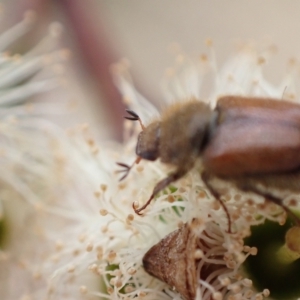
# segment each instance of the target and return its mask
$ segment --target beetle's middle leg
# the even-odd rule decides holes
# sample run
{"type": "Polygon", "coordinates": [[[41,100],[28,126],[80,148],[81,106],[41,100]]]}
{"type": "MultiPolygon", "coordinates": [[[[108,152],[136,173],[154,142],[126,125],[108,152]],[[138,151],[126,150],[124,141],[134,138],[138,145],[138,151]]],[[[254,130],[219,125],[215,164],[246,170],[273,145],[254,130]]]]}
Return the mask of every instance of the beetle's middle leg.
{"type": "Polygon", "coordinates": [[[232,233],[231,228],[231,220],[229,212],[225,204],[221,199],[221,197],[220,193],[216,191],[216,190],[213,186],[209,181],[210,179],[210,175],[206,172],[202,172],[201,177],[204,183],[208,189],[215,199],[219,202],[226,214],[228,219],[228,233],[232,233]]]}
{"type": "Polygon", "coordinates": [[[133,203],[133,208],[136,214],[141,215],[141,212],[150,204],[153,199],[158,193],[164,189],[171,183],[175,181],[184,176],[187,172],[187,170],[185,169],[178,169],[178,170],[173,173],[172,173],[167,177],[157,183],[153,190],[152,194],[147,202],[141,207],[137,209],[133,203]]]}

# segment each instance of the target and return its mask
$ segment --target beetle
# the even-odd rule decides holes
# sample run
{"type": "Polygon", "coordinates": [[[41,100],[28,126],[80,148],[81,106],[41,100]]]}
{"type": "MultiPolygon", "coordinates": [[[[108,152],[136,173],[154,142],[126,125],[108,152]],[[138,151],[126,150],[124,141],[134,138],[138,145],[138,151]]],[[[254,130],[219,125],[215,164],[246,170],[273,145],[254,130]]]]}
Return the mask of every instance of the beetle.
{"type": "Polygon", "coordinates": [[[136,213],[140,214],[149,204],[155,195],[172,183],[185,175],[195,164],[198,158],[202,158],[204,170],[201,176],[210,193],[219,201],[228,217],[228,231],[231,232],[231,222],[228,210],[222,201],[221,196],[211,183],[211,179],[214,177],[233,182],[238,189],[255,193],[279,205],[288,213],[298,220],[297,216],[284,204],[281,198],[269,192],[269,188],[275,188],[286,191],[300,192],[300,105],[287,101],[269,98],[232,96],[223,96],[218,99],[215,109],[211,109],[209,105],[194,98],[182,103],[172,105],[163,112],[161,119],[154,121],[147,126],[143,125],[141,120],[135,112],[127,109],[129,116],[124,118],[140,122],[142,129],[138,137],[136,149],[137,158],[132,165],[118,163],[123,169],[124,175],[121,180],[127,176],[131,168],[142,159],[153,161],[160,158],[162,162],[176,167],[175,171],[157,183],[148,201],[140,208],[133,207],[136,213]]]}

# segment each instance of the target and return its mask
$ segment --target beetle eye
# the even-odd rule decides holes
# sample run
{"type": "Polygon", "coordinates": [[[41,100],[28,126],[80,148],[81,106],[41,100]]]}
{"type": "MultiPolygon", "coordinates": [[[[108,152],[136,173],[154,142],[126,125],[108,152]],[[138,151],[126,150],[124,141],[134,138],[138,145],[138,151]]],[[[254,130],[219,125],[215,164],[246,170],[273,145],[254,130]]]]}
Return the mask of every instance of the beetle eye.
{"type": "Polygon", "coordinates": [[[139,134],[136,149],[136,154],[142,158],[148,160],[152,161],[156,160],[159,156],[159,151],[160,129],[160,122],[156,122],[151,124],[147,127],[139,134]]]}

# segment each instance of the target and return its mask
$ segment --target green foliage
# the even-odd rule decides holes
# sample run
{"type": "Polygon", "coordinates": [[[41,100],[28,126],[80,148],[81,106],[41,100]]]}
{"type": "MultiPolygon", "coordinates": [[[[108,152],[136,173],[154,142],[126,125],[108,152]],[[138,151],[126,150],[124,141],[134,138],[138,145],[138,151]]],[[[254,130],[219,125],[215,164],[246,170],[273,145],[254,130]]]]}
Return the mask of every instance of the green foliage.
{"type": "Polygon", "coordinates": [[[275,222],[267,221],[263,224],[258,226],[253,226],[251,229],[251,236],[245,240],[245,245],[253,246],[258,248],[258,254],[255,256],[249,256],[243,265],[245,266],[245,271],[254,284],[258,291],[260,291],[266,288],[270,290],[270,298],[278,300],[285,300],[298,299],[300,296],[300,261],[299,259],[289,264],[282,263],[278,258],[277,252],[285,243],[285,234],[290,227],[294,225],[291,220],[288,220],[284,226],[282,226],[275,222]]]}
{"type": "Polygon", "coordinates": [[[6,223],[3,217],[1,220],[0,218],[0,248],[2,248],[6,237],[6,223]]]}

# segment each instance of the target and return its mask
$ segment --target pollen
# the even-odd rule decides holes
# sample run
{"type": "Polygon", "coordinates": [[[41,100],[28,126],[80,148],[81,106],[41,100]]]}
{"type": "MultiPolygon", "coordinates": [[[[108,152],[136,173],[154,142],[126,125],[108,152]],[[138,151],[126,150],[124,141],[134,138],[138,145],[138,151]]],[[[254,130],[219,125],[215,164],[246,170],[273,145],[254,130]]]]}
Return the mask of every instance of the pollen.
{"type": "Polygon", "coordinates": [[[138,296],[143,298],[144,297],[148,294],[147,293],[142,291],[140,291],[138,295],[138,296]]]}
{"type": "Polygon", "coordinates": [[[93,147],[92,150],[91,150],[93,155],[97,155],[99,152],[99,148],[97,147],[93,147]]]}
{"type": "Polygon", "coordinates": [[[133,275],[138,271],[134,268],[130,268],[128,271],[129,276],[130,275],[133,275]]]}
{"type": "Polygon", "coordinates": [[[265,297],[269,297],[270,295],[270,291],[268,289],[264,289],[263,292],[263,296],[265,297]]]}
{"type": "Polygon", "coordinates": [[[138,201],[134,201],[133,203],[133,207],[136,209],[140,208],[139,207],[139,202],[138,201]]]}
{"type": "Polygon", "coordinates": [[[126,221],[129,225],[134,219],[134,215],[133,214],[129,214],[126,219],[126,221]]]}
{"type": "Polygon", "coordinates": [[[169,203],[174,203],[175,201],[175,197],[172,195],[168,195],[167,200],[169,203]]]}
{"type": "Polygon", "coordinates": [[[125,293],[128,293],[126,294],[131,293],[135,290],[134,289],[132,286],[128,285],[127,287],[126,285],[124,291],[125,289],[125,293]]]}
{"type": "Polygon", "coordinates": [[[256,247],[252,247],[249,252],[250,254],[254,256],[257,255],[258,251],[258,250],[256,247]]]}
{"type": "Polygon", "coordinates": [[[105,184],[101,184],[100,187],[103,192],[105,192],[107,189],[107,185],[105,184]]]}
{"type": "Polygon", "coordinates": [[[136,169],[139,173],[143,172],[144,168],[144,167],[140,165],[136,167],[136,169]]]}
{"type": "Polygon", "coordinates": [[[75,265],[69,265],[67,269],[67,272],[72,273],[75,271],[75,265]]]}
{"type": "Polygon", "coordinates": [[[248,291],[245,291],[244,295],[246,299],[250,299],[253,295],[255,293],[251,290],[246,290],[248,291]]]}
{"type": "Polygon", "coordinates": [[[194,255],[195,259],[199,259],[203,258],[204,254],[202,250],[198,249],[196,250],[194,255]]]}
{"type": "Polygon", "coordinates": [[[243,251],[246,252],[250,252],[250,247],[246,245],[243,247],[243,251]]]}
{"type": "Polygon", "coordinates": [[[86,239],[87,238],[86,234],[80,234],[78,237],[78,241],[81,243],[83,243],[86,239]]]}
{"type": "Polygon", "coordinates": [[[112,250],[111,250],[108,255],[108,261],[113,262],[115,260],[116,256],[116,252],[112,250]]]}
{"type": "Polygon", "coordinates": [[[97,264],[93,264],[89,266],[88,269],[94,273],[97,274],[98,268],[97,264]]]}
{"type": "Polygon", "coordinates": [[[242,197],[242,195],[240,194],[235,194],[233,198],[235,202],[236,201],[241,201],[242,197]]]}
{"type": "Polygon", "coordinates": [[[221,206],[219,202],[220,201],[214,200],[216,201],[213,201],[212,205],[212,209],[217,210],[219,210],[221,206]]]}
{"type": "Polygon", "coordinates": [[[72,253],[74,257],[75,256],[78,256],[79,255],[81,251],[78,249],[74,249],[72,253]]]}
{"type": "Polygon", "coordinates": [[[280,225],[284,225],[286,223],[286,219],[287,217],[285,213],[283,211],[283,214],[282,214],[277,217],[278,222],[280,225]]]}
{"type": "Polygon", "coordinates": [[[101,195],[102,194],[98,191],[95,191],[94,194],[95,197],[99,199],[101,195]]]}
{"type": "Polygon", "coordinates": [[[222,294],[219,292],[214,292],[212,295],[213,300],[222,300],[223,298],[222,294]]]}
{"type": "Polygon", "coordinates": [[[109,212],[105,209],[100,209],[100,211],[99,212],[101,216],[106,216],[108,213],[109,212]]]}
{"type": "Polygon", "coordinates": [[[108,227],[105,225],[101,227],[101,231],[102,233],[106,233],[108,231],[108,227]]]}
{"type": "Polygon", "coordinates": [[[288,205],[292,207],[297,207],[298,203],[299,202],[295,199],[293,198],[289,200],[289,204],[288,205]]]}
{"type": "Polygon", "coordinates": [[[121,280],[119,279],[118,278],[115,282],[115,286],[118,288],[122,287],[122,285],[123,285],[121,280]]]}
{"type": "Polygon", "coordinates": [[[35,280],[39,280],[43,277],[42,276],[41,272],[37,271],[36,270],[33,274],[33,277],[35,280]]]}
{"type": "Polygon", "coordinates": [[[91,243],[89,243],[86,247],[86,251],[89,252],[91,252],[93,249],[94,245],[91,243]]]}
{"type": "Polygon", "coordinates": [[[205,41],[206,46],[211,47],[213,46],[213,40],[211,38],[207,38],[205,41]]]}
{"type": "Polygon", "coordinates": [[[95,145],[95,141],[91,138],[90,138],[86,140],[87,144],[91,147],[94,147],[95,145]]]}
{"type": "Polygon", "coordinates": [[[201,54],[199,58],[201,62],[202,62],[206,63],[208,60],[208,56],[205,54],[201,54]]]}
{"type": "Polygon", "coordinates": [[[87,295],[88,290],[86,286],[82,285],[83,286],[80,286],[79,290],[81,294],[85,295],[86,293],[87,295]]]}
{"type": "Polygon", "coordinates": [[[220,279],[219,279],[221,284],[223,285],[221,286],[229,286],[231,284],[231,280],[227,277],[225,277],[220,279]]]}
{"type": "Polygon", "coordinates": [[[132,102],[130,98],[126,96],[122,98],[123,103],[127,105],[130,105],[132,102]]]}
{"type": "Polygon", "coordinates": [[[102,260],[103,256],[103,253],[101,252],[97,252],[97,256],[96,256],[98,260],[102,260]]]}
{"type": "Polygon", "coordinates": [[[245,278],[244,280],[243,278],[242,284],[246,287],[251,287],[252,285],[252,280],[251,280],[247,278],[245,278]]]}
{"type": "Polygon", "coordinates": [[[182,186],[181,186],[178,191],[180,192],[178,193],[182,193],[181,194],[186,192],[186,188],[182,186]]]}
{"type": "Polygon", "coordinates": [[[223,195],[224,202],[227,202],[231,200],[232,198],[230,194],[227,193],[223,195]]]}
{"type": "Polygon", "coordinates": [[[113,291],[114,291],[112,287],[108,286],[107,289],[107,293],[111,295],[112,293],[113,295],[113,291]]]}
{"type": "Polygon", "coordinates": [[[97,253],[102,254],[103,254],[104,251],[102,246],[98,245],[96,248],[97,253]]]}
{"type": "Polygon", "coordinates": [[[55,244],[55,248],[57,251],[61,251],[63,249],[64,245],[62,241],[56,241],[55,244]]]}
{"type": "Polygon", "coordinates": [[[83,132],[87,132],[88,131],[90,127],[88,123],[83,123],[85,124],[81,124],[80,128],[83,132]]]}
{"type": "Polygon", "coordinates": [[[261,57],[258,57],[257,61],[258,65],[262,65],[266,63],[266,59],[264,57],[260,56],[261,57]]]}
{"type": "Polygon", "coordinates": [[[230,289],[231,289],[231,291],[237,294],[238,293],[240,293],[241,289],[241,287],[237,284],[233,284],[230,289]]]}
{"type": "Polygon", "coordinates": [[[124,182],[122,182],[118,184],[118,188],[121,190],[125,189],[126,187],[126,183],[124,182]]]}
{"type": "Polygon", "coordinates": [[[205,199],[207,196],[207,194],[203,191],[201,191],[198,193],[198,197],[201,199],[205,199]]]}

